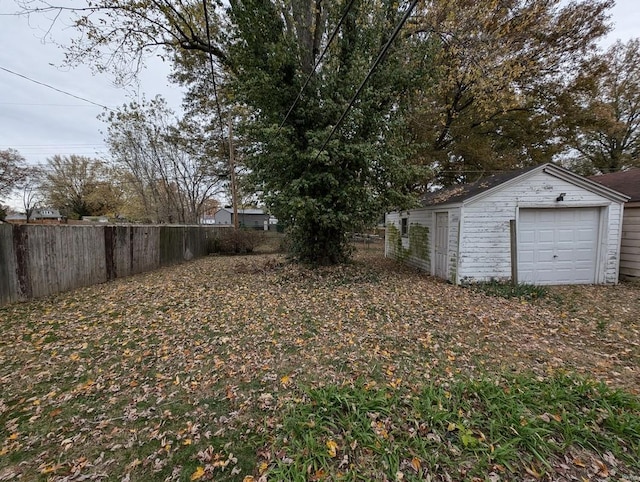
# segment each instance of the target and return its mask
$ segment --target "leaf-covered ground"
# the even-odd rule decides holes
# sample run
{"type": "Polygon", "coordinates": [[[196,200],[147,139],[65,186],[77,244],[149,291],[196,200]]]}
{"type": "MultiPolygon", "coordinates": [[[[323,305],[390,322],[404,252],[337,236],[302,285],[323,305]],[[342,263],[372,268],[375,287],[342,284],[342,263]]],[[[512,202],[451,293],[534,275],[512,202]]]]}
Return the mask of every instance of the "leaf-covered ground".
{"type": "Polygon", "coordinates": [[[267,473],[271,455],[261,452],[280,425],[283,407],[300,400],[304,390],[357,384],[368,389],[419,390],[428,385],[445,388],[456,380],[516,372],[531,373],[542,380],[559,372],[579,373],[636,395],[640,393],[640,285],[553,288],[546,299],[532,302],[492,297],[445,283],[382,258],[379,250],[360,250],[353,265],[314,270],[287,264],[280,256],[210,257],[159,271],[0,309],[0,480],[254,480],[267,473]]]}

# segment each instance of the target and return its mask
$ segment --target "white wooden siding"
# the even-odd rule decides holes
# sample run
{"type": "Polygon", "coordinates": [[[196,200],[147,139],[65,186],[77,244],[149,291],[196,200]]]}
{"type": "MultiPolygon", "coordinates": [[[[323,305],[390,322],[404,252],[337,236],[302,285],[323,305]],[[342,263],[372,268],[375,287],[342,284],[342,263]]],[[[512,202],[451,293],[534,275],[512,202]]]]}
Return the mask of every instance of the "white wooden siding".
{"type": "Polygon", "coordinates": [[[390,237],[390,231],[392,226],[400,232],[400,213],[396,211],[392,212],[386,213],[385,218],[385,245],[384,249],[385,257],[390,258],[395,258],[396,254],[395,246],[393,246],[390,237]]]}
{"type": "Polygon", "coordinates": [[[477,196],[462,208],[461,228],[462,232],[458,268],[458,281],[488,281],[492,279],[507,280],[511,279],[511,250],[509,221],[517,218],[518,208],[609,206],[604,213],[604,229],[596,282],[603,283],[615,283],[617,279],[618,253],[618,236],[620,225],[620,205],[583,188],[540,171],[528,176],[523,176],[514,182],[505,184],[503,188],[483,196],[477,196]],[[563,201],[557,202],[556,199],[561,193],[565,193],[563,201]]]}
{"type": "Polygon", "coordinates": [[[431,273],[431,269],[432,248],[434,231],[433,228],[433,217],[430,211],[423,209],[416,210],[386,213],[385,246],[385,257],[402,260],[409,265],[431,273]],[[424,250],[428,255],[426,259],[416,256],[411,248],[410,240],[412,227],[417,225],[428,229],[428,244],[424,250]],[[403,252],[399,253],[391,235],[391,225],[400,233],[401,229],[401,219],[407,217],[409,235],[401,237],[401,244],[403,252]]]}
{"type": "Polygon", "coordinates": [[[459,282],[458,266],[459,262],[459,249],[461,234],[460,230],[461,230],[460,224],[461,208],[460,207],[449,209],[449,243],[448,258],[448,277],[447,279],[453,283],[458,284],[459,282]]]}
{"type": "Polygon", "coordinates": [[[624,210],[621,241],[620,264],[620,278],[640,278],[640,202],[635,203],[629,203],[625,205],[624,210]]]}

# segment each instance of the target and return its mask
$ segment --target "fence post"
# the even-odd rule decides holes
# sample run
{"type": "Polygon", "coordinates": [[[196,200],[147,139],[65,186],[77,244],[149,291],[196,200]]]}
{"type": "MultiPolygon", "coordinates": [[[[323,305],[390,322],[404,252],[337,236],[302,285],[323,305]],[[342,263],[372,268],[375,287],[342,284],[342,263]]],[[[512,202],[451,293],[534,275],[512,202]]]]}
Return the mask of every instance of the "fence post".
{"type": "Polygon", "coordinates": [[[32,289],[29,277],[29,263],[28,240],[27,225],[15,225],[13,231],[13,239],[14,251],[16,258],[16,270],[18,285],[18,297],[21,299],[28,299],[32,298],[32,289]]]}

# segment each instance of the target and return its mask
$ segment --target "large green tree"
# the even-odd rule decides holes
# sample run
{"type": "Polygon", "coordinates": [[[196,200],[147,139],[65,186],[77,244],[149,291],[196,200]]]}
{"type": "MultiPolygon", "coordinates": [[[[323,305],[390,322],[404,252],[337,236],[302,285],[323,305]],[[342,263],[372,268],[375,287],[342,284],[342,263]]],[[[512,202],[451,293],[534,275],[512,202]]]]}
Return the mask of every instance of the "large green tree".
{"type": "Polygon", "coordinates": [[[324,143],[402,14],[393,1],[362,0],[353,2],[334,42],[284,123],[285,116],[294,102],[301,85],[312,71],[319,52],[319,43],[338,22],[348,2],[300,2],[231,1],[230,20],[233,26],[228,54],[234,63],[233,89],[239,101],[251,108],[251,122],[244,126],[244,132],[254,141],[248,148],[247,161],[253,179],[276,216],[288,227],[293,255],[302,261],[314,264],[330,264],[346,260],[349,254],[348,234],[374,221],[388,205],[406,205],[410,176],[408,143],[402,130],[406,96],[412,85],[426,73],[418,61],[411,70],[405,65],[418,55],[426,56],[425,43],[412,43],[408,36],[396,43],[367,85],[331,141],[323,148],[324,143]]]}
{"type": "MultiPolygon", "coordinates": [[[[407,69],[405,63],[423,50],[424,41],[409,46],[411,39],[399,40],[329,144],[320,153],[320,148],[407,6],[390,0],[355,0],[327,55],[282,129],[278,129],[306,76],[311,73],[319,53],[349,2],[287,0],[230,2],[225,12],[221,3],[208,2],[207,25],[202,2],[99,0],[81,9],[61,9],[46,2],[25,3],[32,12],[67,12],[75,16],[75,24],[84,34],[67,49],[70,63],[88,62],[102,70],[117,67],[121,80],[125,80],[121,67],[127,65],[137,71],[141,58],[159,45],[175,61],[201,70],[192,85],[211,96],[213,79],[208,73],[206,61],[213,61],[219,82],[226,79],[220,98],[243,108],[251,122],[241,131],[250,139],[243,153],[252,172],[254,182],[276,215],[288,225],[295,256],[309,263],[324,264],[342,261],[348,257],[347,233],[373,221],[388,205],[406,203],[405,189],[409,182],[406,143],[402,130],[404,94],[422,73],[422,69],[407,69]]],[[[223,124],[218,106],[212,124],[223,124]]]]}

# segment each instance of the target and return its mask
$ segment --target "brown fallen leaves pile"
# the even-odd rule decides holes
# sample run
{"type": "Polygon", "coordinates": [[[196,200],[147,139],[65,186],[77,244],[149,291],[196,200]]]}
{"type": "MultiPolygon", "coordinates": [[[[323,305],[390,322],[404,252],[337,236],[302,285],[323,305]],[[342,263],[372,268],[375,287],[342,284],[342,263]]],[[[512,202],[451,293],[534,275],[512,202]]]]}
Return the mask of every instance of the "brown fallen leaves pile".
{"type": "Polygon", "coordinates": [[[446,383],[455,377],[507,371],[531,371],[542,376],[560,370],[581,373],[637,394],[640,388],[640,285],[553,288],[548,298],[533,303],[491,297],[445,283],[382,258],[378,250],[362,250],[353,265],[314,270],[289,265],[279,256],[214,257],[69,293],[0,309],[0,480],[197,480],[214,468],[235,481],[260,472],[260,467],[241,465],[235,442],[250,439],[252,431],[265,433],[278,421],[278,409],[299,395],[301,387],[351,383],[358,380],[372,386],[409,387],[427,382],[446,383]]]}

